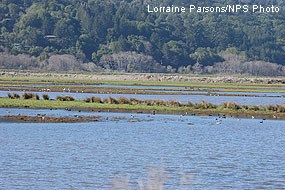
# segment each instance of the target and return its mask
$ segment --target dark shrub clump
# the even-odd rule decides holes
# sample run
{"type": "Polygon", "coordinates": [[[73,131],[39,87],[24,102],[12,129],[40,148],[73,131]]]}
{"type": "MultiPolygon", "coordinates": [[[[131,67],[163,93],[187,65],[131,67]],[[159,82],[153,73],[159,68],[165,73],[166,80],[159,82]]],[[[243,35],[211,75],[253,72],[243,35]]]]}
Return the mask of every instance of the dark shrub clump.
{"type": "Polygon", "coordinates": [[[43,94],[43,96],[42,96],[44,100],[49,100],[49,95],[47,94],[43,94]]]}
{"type": "Polygon", "coordinates": [[[11,94],[12,93],[8,93],[8,98],[13,99],[20,99],[20,95],[19,95],[15,93],[11,94]]]}
{"type": "Polygon", "coordinates": [[[29,93],[25,93],[22,95],[23,99],[30,99],[39,100],[39,96],[37,94],[29,93]]]}
{"type": "Polygon", "coordinates": [[[74,97],[70,96],[57,96],[57,98],[56,99],[60,101],[73,101],[76,99],[74,97]]]}

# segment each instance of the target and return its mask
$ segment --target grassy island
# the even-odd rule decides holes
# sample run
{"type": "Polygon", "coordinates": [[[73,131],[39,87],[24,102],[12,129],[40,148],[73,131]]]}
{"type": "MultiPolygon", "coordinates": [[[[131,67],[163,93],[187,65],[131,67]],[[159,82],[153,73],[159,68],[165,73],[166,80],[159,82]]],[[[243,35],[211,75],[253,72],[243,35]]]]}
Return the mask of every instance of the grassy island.
{"type": "Polygon", "coordinates": [[[0,98],[0,107],[11,108],[19,108],[42,109],[60,109],[73,110],[96,111],[128,112],[157,114],[155,113],[190,115],[219,115],[239,117],[251,117],[253,116],[257,118],[278,119],[285,120],[285,105],[259,106],[238,105],[233,102],[226,102],[219,105],[215,105],[204,101],[194,104],[190,102],[183,104],[178,101],[149,100],[139,100],[135,98],[130,98],[130,99],[122,97],[117,99],[111,97],[103,99],[99,97],[91,97],[84,100],[76,100],[73,98],[68,96],[62,97],[58,97],[57,100],[49,100],[47,96],[46,98],[41,100],[35,93],[34,96],[23,95],[23,97],[0,98]]]}

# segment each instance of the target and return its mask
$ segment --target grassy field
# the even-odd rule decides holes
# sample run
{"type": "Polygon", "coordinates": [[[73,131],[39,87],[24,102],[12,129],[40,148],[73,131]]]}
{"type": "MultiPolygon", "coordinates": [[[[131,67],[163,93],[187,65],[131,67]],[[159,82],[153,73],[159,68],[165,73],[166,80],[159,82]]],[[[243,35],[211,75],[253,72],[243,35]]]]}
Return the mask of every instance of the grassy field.
{"type": "MultiPolygon", "coordinates": [[[[86,85],[95,84],[113,84],[118,85],[139,86],[137,85],[146,86],[170,86],[185,87],[189,90],[201,90],[206,89],[210,91],[217,91],[224,92],[222,91],[233,92],[278,92],[285,93],[285,84],[262,84],[254,83],[256,84],[244,83],[231,83],[221,82],[217,83],[195,82],[184,82],[162,81],[154,81],[124,80],[103,80],[72,78],[60,78],[38,77],[0,77],[0,87],[6,87],[4,88],[15,87],[23,87],[26,85],[30,85],[35,84],[39,85],[43,84],[48,86],[49,83],[50,85],[57,84],[63,84],[67,87],[72,84],[86,85]]],[[[82,87],[77,87],[80,92],[83,89],[90,88],[87,86],[82,87]]]]}

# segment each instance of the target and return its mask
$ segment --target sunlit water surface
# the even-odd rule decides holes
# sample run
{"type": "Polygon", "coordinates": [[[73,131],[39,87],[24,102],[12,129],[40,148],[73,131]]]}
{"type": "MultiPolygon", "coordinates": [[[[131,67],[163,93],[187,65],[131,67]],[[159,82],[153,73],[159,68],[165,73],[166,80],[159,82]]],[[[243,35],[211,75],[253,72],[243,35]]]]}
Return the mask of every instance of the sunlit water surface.
{"type": "MultiPolygon", "coordinates": [[[[82,100],[89,97],[96,96],[102,99],[110,97],[117,98],[121,97],[132,98],[136,98],[142,100],[165,100],[163,101],[177,100],[183,103],[189,103],[187,102],[198,103],[204,101],[214,104],[221,104],[225,102],[234,102],[240,105],[258,105],[262,106],[271,105],[281,105],[285,104],[285,97],[279,93],[271,93],[260,95],[258,93],[256,97],[248,96],[250,97],[242,96],[209,96],[208,93],[201,94],[197,95],[193,94],[192,95],[188,94],[166,95],[144,94],[105,94],[89,93],[55,92],[31,92],[38,94],[41,99],[43,94],[48,94],[51,99],[55,99],[59,96],[66,96],[66,95],[74,97],[75,99],[82,100]],[[267,94],[269,96],[263,96],[267,94]]],[[[10,94],[16,93],[21,95],[25,93],[22,91],[0,91],[0,97],[7,97],[9,92],[10,94]]]]}
{"type": "Polygon", "coordinates": [[[68,112],[61,110],[48,110],[6,109],[0,108],[0,115],[15,114],[35,115],[39,113],[45,113],[49,115],[65,116],[74,114],[89,115],[99,115],[110,120],[90,123],[54,124],[20,123],[0,123],[0,189],[93,189],[112,189],[112,184],[116,183],[116,179],[121,178],[128,179],[129,189],[139,189],[139,183],[146,184],[151,170],[159,168],[163,171],[162,177],[165,190],[166,189],[285,189],[285,121],[264,120],[248,119],[185,116],[181,117],[176,115],[152,115],[140,114],[68,112]],[[111,118],[123,118],[116,120],[111,118]]]}

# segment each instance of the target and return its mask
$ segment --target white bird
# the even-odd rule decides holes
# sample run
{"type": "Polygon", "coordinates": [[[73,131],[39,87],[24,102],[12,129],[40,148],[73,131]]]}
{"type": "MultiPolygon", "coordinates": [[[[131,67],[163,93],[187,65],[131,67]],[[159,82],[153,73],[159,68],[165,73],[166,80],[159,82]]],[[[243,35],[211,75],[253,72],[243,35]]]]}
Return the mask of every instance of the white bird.
{"type": "Polygon", "coordinates": [[[219,125],[223,122],[220,120],[221,121],[217,121],[216,124],[219,125]]]}

